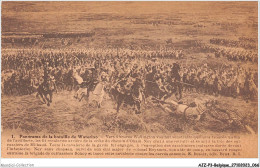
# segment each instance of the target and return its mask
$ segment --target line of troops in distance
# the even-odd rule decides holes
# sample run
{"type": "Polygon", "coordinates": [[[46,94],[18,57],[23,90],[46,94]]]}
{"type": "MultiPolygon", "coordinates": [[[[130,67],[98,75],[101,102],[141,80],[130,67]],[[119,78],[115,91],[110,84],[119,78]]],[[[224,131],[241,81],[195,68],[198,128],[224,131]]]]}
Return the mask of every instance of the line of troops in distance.
{"type": "MultiPolygon", "coordinates": [[[[8,82],[13,75],[18,86],[21,80],[23,84],[22,89],[27,91],[22,94],[27,94],[31,92],[27,89],[24,89],[24,83],[28,83],[28,87],[30,82],[24,82],[30,80],[34,80],[33,82],[41,81],[43,74],[43,65],[47,63],[52,70],[54,76],[59,72],[63,76],[71,70],[75,68],[75,66],[80,67],[80,72],[84,72],[89,67],[94,66],[94,64],[98,62],[103,71],[112,76],[114,71],[121,71],[118,73],[129,73],[133,64],[137,65],[140,71],[144,70],[146,74],[151,72],[152,67],[155,67],[156,72],[154,81],[159,85],[161,89],[167,91],[165,87],[167,84],[166,80],[172,64],[165,61],[151,61],[149,58],[144,60],[139,57],[125,56],[127,57],[118,56],[118,51],[114,49],[114,55],[103,55],[100,53],[96,55],[92,53],[89,56],[82,52],[76,53],[78,52],[51,52],[47,53],[46,51],[42,52],[39,55],[33,51],[29,51],[23,50],[22,52],[18,52],[17,55],[7,55],[3,54],[2,59],[2,82],[10,83],[8,82]]],[[[257,93],[257,73],[250,69],[238,68],[240,67],[226,66],[222,65],[218,67],[214,67],[206,64],[204,66],[196,65],[188,66],[182,65],[180,73],[183,82],[187,84],[182,85],[189,90],[195,90],[191,88],[196,88],[197,91],[203,91],[210,94],[220,94],[228,96],[235,96],[252,95],[254,98],[257,93]]],[[[10,85],[6,85],[4,93],[8,93],[8,88],[13,87],[10,85]]]]}
{"type": "MultiPolygon", "coordinates": [[[[4,59],[10,59],[21,56],[24,57],[35,57],[44,55],[45,56],[51,56],[56,53],[62,53],[66,55],[74,55],[77,57],[84,57],[85,55],[90,56],[96,56],[100,55],[102,57],[105,55],[107,58],[108,56],[113,57],[119,55],[122,57],[132,56],[130,57],[141,57],[153,59],[158,58],[168,58],[181,59],[185,58],[185,54],[184,50],[178,49],[168,49],[163,47],[159,50],[132,50],[124,48],[124,49],[117,48],[115,49],[98,49],[94,48],[84,49],[67,49],[69,50],[64,49],[60,50],[61,49],[50,49],[46,50],[40,49],[33,49],[25,50],[27,49],[13,50],[3,50],[3,55],[4,59]]],[[[203,52],[209,52],[214,54],[216,58],[225,57],[230,61],[242,61],[244,62],[249,61],[253,63],[258,63],[258,53],[253,50],[244,50],[236,48],[221,48],[203,44],[197,43],[194,48],[200,49],[202,53],[203,52]]]]}

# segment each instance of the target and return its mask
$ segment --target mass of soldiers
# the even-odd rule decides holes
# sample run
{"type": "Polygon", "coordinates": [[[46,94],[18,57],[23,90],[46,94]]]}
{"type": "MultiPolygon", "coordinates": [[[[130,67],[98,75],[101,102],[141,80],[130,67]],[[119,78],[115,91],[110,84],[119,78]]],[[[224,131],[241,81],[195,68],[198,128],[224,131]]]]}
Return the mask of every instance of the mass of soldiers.
{"type": "Polygon", "coordinates": [[[200,51],[202,51],[206,53],[213,53],[217,59],[218,58],[224,57],[226,58],[230,61],[234,61],[235,62],[239,61],[244,62],[249,62],[257,64],[258,62],[258,54],[256,50],[247,50],[239,48],[235,48],[219,47],[214,46],[201,43],[197,42],[195,48],[200,51]]]}
{"type": "Polygon", "coordinates": [[[220,39],[218,38],[212,38],[211,40],[210,38],[210,43],[214,44],[221,45],[228,47],[244,48],[245,49],[257,49],[257,45],[254,44],[256,44],[254,40],[252,39],[248,39],[242,38],[241,37],[239,41],[235,40],[220,39]]]}
{"type": "Polygon", "coordinates": [[[222,57],[226,57],[228,60],[233,61],[239,61],[246,62],[248,61],[254,63],[258,63],[258,56],[256,52],[246,50],[240,51],[238,51],[234,49],[233,50],[231,49],[219,49],[215,51],[215,57],[217,58],[222,57]]]}
{"type": "Polygon", "coordinates": [[[179,57],[183,55],[182,50],[166,51],[162,52],[158,51],[143,51],[116,49],[63,50],[24,50],[13,51],[2,51],[2,94],[11,95],[23,95],[35,93],[35,87],[46,80],[46,76],[56,82],[58,91],[67,90],[75,90],[77,84],[77,80],[73,79],[75,73],[82,77],[83,81],[100,81],[105,79],[107,86],[111,87],[116,85],[120,85],[120,93],[127,94],[132,92],[132,79],[137,78],[143,81],[143,86],[145,91],[159,92],[152,95],[158,95],[159,98],[163,98],[178,85],[182,92],[199,92],[205,94],[239,97],[247,99],[256,99],[258,90],[257,85],[257,72],[251,69],[247,69],[228,65],[214,66],[204,63],[200,65],[193,64],[188,65],[177,63],[179,57]],[[165,55],[167,55],[177,62],[169,62],[165,55]],[[178,65],[180,70],[173,69],[174,65],[178,65]],[[176,73],[180,77],[176,79],[176,73]],[[159,96],[161,94],[165,96],[159,96]]]}

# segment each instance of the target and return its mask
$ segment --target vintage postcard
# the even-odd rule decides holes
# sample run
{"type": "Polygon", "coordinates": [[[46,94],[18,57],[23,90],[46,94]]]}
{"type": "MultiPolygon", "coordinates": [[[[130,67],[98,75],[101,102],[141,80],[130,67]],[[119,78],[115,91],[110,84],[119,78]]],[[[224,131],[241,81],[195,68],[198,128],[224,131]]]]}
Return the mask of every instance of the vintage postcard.
{"type": "Polygon", "coordinates": [[[258,2],[111,2],[74,2],[70,1],[56,2],[49,1],[41,2],[3,2],[2,3],[1,41],[1,158],[8,158],[258,158],[258,2]]]}

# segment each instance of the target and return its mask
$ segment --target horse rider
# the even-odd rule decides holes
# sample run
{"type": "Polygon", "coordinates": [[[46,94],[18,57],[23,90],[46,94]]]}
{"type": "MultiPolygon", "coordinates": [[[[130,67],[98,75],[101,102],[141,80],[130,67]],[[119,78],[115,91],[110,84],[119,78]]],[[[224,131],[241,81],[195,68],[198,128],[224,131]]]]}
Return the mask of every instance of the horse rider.
{"type": "Polygon", "coordinates": [[[50,71],[49,67],[48,69],[48,64],[45,64],[44,67],[43,84],[43,87],[46,88],[48,87],[48,82],[50,79],[49,75],[50,71]]]}
{"type": "Polygon", "coordinates": [[[137,73],[133,73],[132,78],[132,84],[130,92],[131,95],[134,100],[137,107],[136,114],[140,114],[141,112],[140,113],[140,108],[142,100],[146,101],[144,99],[144,84],[140,77],[141,76],[137,73]]]}

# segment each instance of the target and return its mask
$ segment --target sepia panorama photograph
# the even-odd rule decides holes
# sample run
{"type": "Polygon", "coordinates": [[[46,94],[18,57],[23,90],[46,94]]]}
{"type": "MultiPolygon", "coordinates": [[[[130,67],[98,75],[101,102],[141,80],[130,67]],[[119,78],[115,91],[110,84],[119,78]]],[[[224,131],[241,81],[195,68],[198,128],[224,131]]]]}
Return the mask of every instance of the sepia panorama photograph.
{"type": "Polygon", "coordinates": [[[3,135],[15,132],[22,138],[26,135],[42,133],[49,134],[69,135],[74,133],[92,136],[96,134],[130,134],[145,135],[150,133],[167,135],[200,133],[201,134],[237,134],[252,135],[258,133],[258,13],[257,2],[50,2],[2,2],[1,57],[1,126],[3,135]]]}

